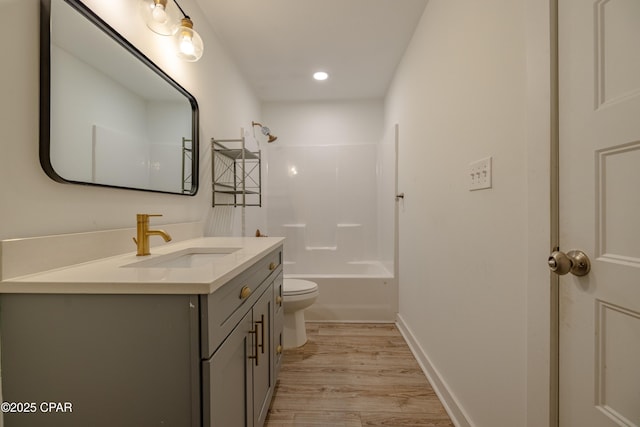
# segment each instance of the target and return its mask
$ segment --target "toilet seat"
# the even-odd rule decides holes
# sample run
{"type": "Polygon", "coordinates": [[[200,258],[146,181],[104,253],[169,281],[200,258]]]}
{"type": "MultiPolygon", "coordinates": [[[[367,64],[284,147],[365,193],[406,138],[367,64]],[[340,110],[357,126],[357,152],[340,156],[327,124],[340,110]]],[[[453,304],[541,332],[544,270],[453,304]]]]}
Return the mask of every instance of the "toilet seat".
{"type": "Polygon", "coordinates": [[[318,287],[316,283],[307,280],[297,279],[284,279],[283,284],[283,296],[291,296],[309,294],[313,293],[318,291],[318,287]]]}

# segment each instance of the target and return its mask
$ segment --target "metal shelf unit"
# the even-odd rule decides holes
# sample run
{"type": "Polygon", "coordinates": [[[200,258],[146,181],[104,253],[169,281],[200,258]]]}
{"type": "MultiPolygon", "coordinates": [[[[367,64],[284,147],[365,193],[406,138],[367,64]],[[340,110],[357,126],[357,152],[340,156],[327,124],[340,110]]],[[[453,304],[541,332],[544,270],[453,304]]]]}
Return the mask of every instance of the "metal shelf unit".
{"type": "Polygon", "coordinates": [[[244,138],[236,139],[220,140],[212,139],[212,181],[213,197],[212,206],[241,206],[261,206],[262,199],[261,194],[261,154],[260,150],[254,152],[246,149],[244,138]],[[240,143],[240,148],[229,148],[221,143],[240,143]]]}

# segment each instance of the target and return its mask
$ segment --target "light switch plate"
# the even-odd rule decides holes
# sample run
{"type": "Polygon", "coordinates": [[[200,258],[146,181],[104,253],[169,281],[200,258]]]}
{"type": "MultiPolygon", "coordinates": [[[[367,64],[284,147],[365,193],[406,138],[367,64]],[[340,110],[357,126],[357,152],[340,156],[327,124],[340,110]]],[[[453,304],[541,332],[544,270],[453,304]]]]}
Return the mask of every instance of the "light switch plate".
{"type": "Polygon", "coordinates": [[[468,172],[469,190],[470,191],[492,188],[492,156],[470,163],[468,172]]]}

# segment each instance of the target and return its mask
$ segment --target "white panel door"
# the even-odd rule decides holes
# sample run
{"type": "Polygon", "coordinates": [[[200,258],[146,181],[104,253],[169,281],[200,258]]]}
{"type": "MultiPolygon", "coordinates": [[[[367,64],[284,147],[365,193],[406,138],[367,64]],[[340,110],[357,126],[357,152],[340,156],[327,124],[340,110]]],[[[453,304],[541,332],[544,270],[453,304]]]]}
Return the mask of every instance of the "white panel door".
{"type": "Polygon", "coordinates": [[[574,249],[582,250],[591,258],[592,271],[583,278],[568,274],[560,278],[560,427],[640,426],[640,0],[559,0],[560,148],[560,250],[564,252],[574,249]]]}

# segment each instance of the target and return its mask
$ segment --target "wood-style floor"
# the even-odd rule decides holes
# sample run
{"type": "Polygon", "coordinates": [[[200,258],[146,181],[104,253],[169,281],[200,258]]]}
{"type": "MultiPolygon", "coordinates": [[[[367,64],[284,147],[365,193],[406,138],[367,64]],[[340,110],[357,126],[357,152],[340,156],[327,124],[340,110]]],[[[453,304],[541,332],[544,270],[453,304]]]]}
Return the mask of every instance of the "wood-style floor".
{"type": "Polygon", "coordinates": [[[285,351],[282,368],[265,426],[346,426],[350,427],[371,426],[425,426],[434,427],[453,426],[449,418],[397,328],[392,324],[361,324],[307,323],[308,342],[303,347],[285,351]]]}

